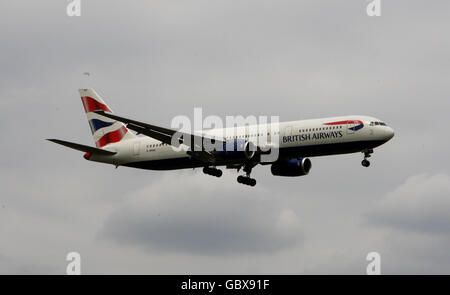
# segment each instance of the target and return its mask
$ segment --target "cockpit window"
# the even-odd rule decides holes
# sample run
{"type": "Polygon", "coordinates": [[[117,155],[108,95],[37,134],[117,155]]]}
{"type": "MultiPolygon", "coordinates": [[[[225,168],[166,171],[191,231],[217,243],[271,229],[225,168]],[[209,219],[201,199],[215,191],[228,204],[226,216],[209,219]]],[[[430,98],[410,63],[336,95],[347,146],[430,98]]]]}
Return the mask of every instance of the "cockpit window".
{"type": "Polygon", "coordinates": [[[383,126],[387,126],[387,124],[383,122],[372,121],[371,123],[370,121],[370,126],[375,126],[379,125],[383,126]]]}

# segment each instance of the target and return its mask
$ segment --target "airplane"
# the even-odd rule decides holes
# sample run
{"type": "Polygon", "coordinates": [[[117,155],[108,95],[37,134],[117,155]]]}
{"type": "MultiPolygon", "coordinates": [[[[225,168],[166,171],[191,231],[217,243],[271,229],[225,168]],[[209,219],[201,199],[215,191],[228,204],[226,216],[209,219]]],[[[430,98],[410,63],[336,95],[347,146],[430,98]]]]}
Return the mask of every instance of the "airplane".
{"type": "Polygon", "coordinates": [[[271,173],[276,176],[293,177],[307,175],[312,167],[311,157],[362,152],[364,156],[361,165],[368,168],[370,164],[368,159],[375,148],[389,141],[394,135],[394,130],[384,122],[373,117],[356,115],[294,121],[280,123],[276,126],[272,124],[261,124],[252,130],[243,126],[218,129],[211,129],[206,131],[187,133],[138,121],[115,115],[93,88],[79,90],[79,91],[96,146],[94,147],[57,139],[47,139],[50,141],[83,152],[86,160],[121,166],[152,170],[170,170],[192,168],[202,168],[205,174],[217,177],[222,177],[222,170],[216,168],[224,165],[226,169],[242,169],[245,174],[237,177],[238,183],[255,187],[257,181],[251,177],[251,171],[257,165],[271,165],[271,173]],[[279,156],[269,161],[263,161],[263,156],[270,153],[276,148],[279,156]],[[265,136],[268,143],[263,147],[258,138],[265,136]],[[209,147],[204,143],[210,142],[209,147]]]}

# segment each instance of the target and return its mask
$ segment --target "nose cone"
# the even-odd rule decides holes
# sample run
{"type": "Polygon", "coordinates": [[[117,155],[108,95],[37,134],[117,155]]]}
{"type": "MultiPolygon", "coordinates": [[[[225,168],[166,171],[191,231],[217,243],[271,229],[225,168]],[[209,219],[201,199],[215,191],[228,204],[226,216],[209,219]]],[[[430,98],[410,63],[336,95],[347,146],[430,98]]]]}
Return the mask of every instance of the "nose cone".
{"type": "Polygon", "coordinates": [[[386,139],[387,141],[391,139],[392,137],[393,139],[394,134],[394,130],[390,127],[388,127],[386,131],[386,139]]]}

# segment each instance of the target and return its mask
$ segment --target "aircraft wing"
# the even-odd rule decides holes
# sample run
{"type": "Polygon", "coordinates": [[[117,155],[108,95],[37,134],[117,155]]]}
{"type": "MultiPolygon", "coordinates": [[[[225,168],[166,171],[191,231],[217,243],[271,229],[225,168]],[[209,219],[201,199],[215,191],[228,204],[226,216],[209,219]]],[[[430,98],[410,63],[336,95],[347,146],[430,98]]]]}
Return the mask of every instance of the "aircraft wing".
{"type": "Polygon", "coordinates": [[[95,113],[126,124],[127,128],[136,132],[139,134],[143,134],[158,140],[166,144],[175,146],[177,147],[182,144],[188,145],[191,149],[187,153],[193,157],[205,162],[212,163],[215,159],[214,155],[208,151],[205,151],[203,147],[203,141],[206,139],[217,144],[222,145],[226,143],[224,140],[197,135],[188,133],[184,133],[179,131],[158,126],[149,124],[126,118],[102,111],[93,111],[95,113]],[[178,137],[174,145],[171,138],[177,133],[178,137]]]}

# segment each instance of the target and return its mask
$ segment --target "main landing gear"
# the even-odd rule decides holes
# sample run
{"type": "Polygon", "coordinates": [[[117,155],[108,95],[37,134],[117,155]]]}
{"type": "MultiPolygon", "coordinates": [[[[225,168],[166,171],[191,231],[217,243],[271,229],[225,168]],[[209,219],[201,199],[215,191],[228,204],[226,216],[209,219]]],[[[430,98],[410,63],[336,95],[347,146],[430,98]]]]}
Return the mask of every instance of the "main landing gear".
{"type": "Polygon", "coordinates": [[[239,175],[237,178],[237,182],[243,184],[247,185],[252,186],[252,187],[256,185],[256,180],[247,176],[239,175]]]}
{"type": "Polygon", "coordinates": [[[203,173],[217,177],[221,177],[222,175],[222,171],[216,168],[212,167],[204,167],[203,169],[203,173]]]}
{"type": "Polygon", "coordinates": [[[361,163],[363,167],[369,167],[370,165],[370,161],[366,159],[370,158],[372,153],[373,153],[373,149],[367,149],[369,150],[365,150],[363,151],[364,155],[364,158],[361,163]]]}
{"type": "Polygon", "coordinates": [[[250,175],[252,168],[247,166],[244,166],[244,169],[243,169],[246,174],[246,176],[241,175],[237,177],[237,182],[243,184],[247,185],[252,186],[252,187],[256,185],[256,180],[250,177],[250,175]]]}

